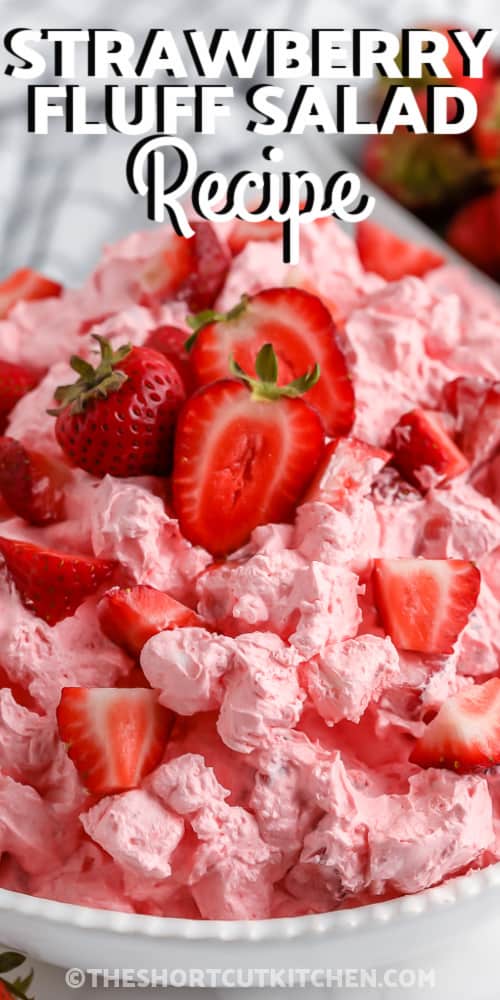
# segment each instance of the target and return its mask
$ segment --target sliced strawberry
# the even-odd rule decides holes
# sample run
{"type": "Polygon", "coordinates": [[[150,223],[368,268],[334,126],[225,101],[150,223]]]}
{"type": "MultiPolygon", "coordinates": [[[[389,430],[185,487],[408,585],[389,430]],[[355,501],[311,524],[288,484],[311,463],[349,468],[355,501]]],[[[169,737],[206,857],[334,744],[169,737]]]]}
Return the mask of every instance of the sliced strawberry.
{"type": "Polygon", "coordinates": [[[337,340],[335,327],[328,311],[318,298],[299,288],[271,288],[245,299],[225,315],[215,314],[212,323],[209,317],[201,317],[201,321],[206,323],[197,334],[191,354],[193,367],[199,385],[206,385],[229,374],[231,356],[246,371],[253,371],[258,352],[267,343],[272,343],[279,362],[279,383],[283,384],[300,376],[318,362],[322,378],[308,392],[307,401],[318,410],[323,420],[327,433],[333,436],[349,431],[354,417],[354,392],[344,356],[337,340]]]}
{"type": "Polygon", "coordinates": [[[462,445],[464,453],[476,465],[490,459],[497,451],[500,446],[500,382],[491,382],[488,387],[478,409],[476,417],[464,424],[462,435],[462,445]]]}
{"type": "Polygon", "coordinates": [[[241,252],[249,242],[275,241],[282,238],[283,230],[282,223],[276,221],[271,219],[252,222],[236,218],[231,229],[228,240],[228,244],[234,257],[241,252]]]}
{"type": "Polygon", "coordinates": [[[364,495],[369,492],[372,482],[391,457],[390,452],[375,447],[356,438],[337,438],[330,442],[326,447],[323,459],[313,480],[304,497],[304,502],[320,501],[335,507],[341,507],[346,499],[356,494],[364,495]]]}
{"type": "Polygon", "coordinates": [[[0,492],[13,513],[33,524],[40,525],[57,522],[63,519],[65,514],[64,488],[70,477],[70,471],[63,463],[52,460],[39,453],[26,450],[21,443],[11,437],[0,437],[0,492]]]}
{"type": "Polygon", "coordinates": [[[63,287],[58,283],[28,268],[23,268],[14,272],[0,284],[0,319],[5,318],[13,307],[20,301],[36,300],[60,296],[63,287]]]}
{"type": "MultiPolygon", "coordinates": [[[[316,370],[286,387],[277,387],[277,359],[270,345],[265,345],[258,354],[256,365],[258,381],[245,376],[246,385],[234,379],[221,380],[198,391],[185,405],[179,418],[174,459],[173,486],[174,503],[183,534],[193,543],[202,545],[214,555],[224,555],[245,543],[256,525],[289,518],[315,472],[322,457],[324,446],[324,431],[318,414],[299,396],[319,374],[316,370]]],[[[244,377],[236,363],[233,369],[244,377]]]]}
{"type": "Polygon", "coordinates": [[[230,257],[216,235],[214,226],[205,221],[191,222],[195,235],[189,239],[172,234],[168,237],[164,248],[148,262],[139,278],[139,286],[142,302],[149,306],[173,299],[184,301],[190,309],[195,312],[212,306],[224,283],[229,267],[230,257]]]}
{"type": "Polygon", "coordinates": [[[6,566],[24,604],[38,616],[51,625],[73,614],[81,603],[92,594],[112,575],[116,564],[110,561],[78,555],[60,553],[44,549],[31,543],[0,537],[0,553],[5,561],[6,566]]]}
{"type": "Polygon", "coordinates": [[[415,244],[400,238],[390,231],[370,221],[365,221],[358,224],[356,234],[357,247],[364,269],[376,273],[389,281],[396,281],[407,275],[421,276],[444,263],[444,257],[430,248],[415,244]]]}
{"type": "Polygon", "coordinates": [[[389,446],[393,452],[393,460],[395,465],[410,482],[421,489],[426,489],[460,474],[468,468],[467,460],[447,432],[442,419],[437,412],[417,408],[403,415],[393,429],[389,442],[389,446]]]}
{"type": "Polygon", "coordinates": [[[182,379],[187,394],[191,394],[194,390],[196,385],[192,368],[190,357],[185,345],[189,335],[181,328],[171,325],[165,325],[159,327],[150,334],[143,347],[151,348],[162,354],[174,365],[182,379]]]}
{"type": "Polygon", "coordinates": [[[138,688],[133,689],[115,688],[85,688],[70,687],[63,688],[57,714],[60,737],[68,746],[68,752],[87,788],[96,794],[109,794],[137,787],[144,776],[156,767],[164,753],[173,719],[172,712],[159,705],[155,691],[138,688]]]}
{"type": "Polygon", "coordinates": [[[204,622],[196,613],[169,595],[146,585],[139,585],[134,587],[125,589],[114,588],[104,595],[98,607],[99,620],[103,632],[113,641],[124,648],[133,656],[138,657],[144,645],[151,637],[159,632],[179,627],[194,626],[203,626],[204,622]]]}
{"type": "Polygon", "coordinates": [[[451,697],[443,704],[436,716],[428,725],[423,735],[415,744],[410,757],[412,762],[423,767],[444,767],[460,773],[480,767],[487,768],[500,764],[500,679],[493,678],[485,682],[466,689],[451,697]]]}
{"type": "Polygon", "coordinates": [[[465,626],[477,600],[480,584],[480,571],[470,562],[457,559],[404,559],[379,559],[375,560],[374,583],[375,599],[384,628],[399,649],[428,653],[451,653],[456,639],[465,626]]]}
{"type": "Polygon", "coordinates": [[[483,195],[468,202],[454,216],[446,232],[446,239],[454,249],[478,268],[495,278],[500,278],[500,252],[497,236],[500,226],[500,189],[494,192],[483,195]]]}
{"type": "Polygon", "coordinates": [[[33,389],[39,382],[43,376],[43,372],[32,369],[23,365],[19,365],[0,360],[0,433],[3,434],[7,425],[7,419],[11,411],[21,398],[33,389]]]}

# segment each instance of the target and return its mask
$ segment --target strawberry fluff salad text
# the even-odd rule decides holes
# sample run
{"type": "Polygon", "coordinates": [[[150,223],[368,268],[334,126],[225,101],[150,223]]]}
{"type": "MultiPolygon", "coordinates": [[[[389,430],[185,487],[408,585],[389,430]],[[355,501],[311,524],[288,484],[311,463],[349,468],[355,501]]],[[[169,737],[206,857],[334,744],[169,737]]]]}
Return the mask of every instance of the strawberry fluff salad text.
{"type": "Polygon", "coordinates": [[[300,266],[284,265],[278,224],[196,222],[189,242],[160,227],[110,246],[83,288],[71,291],[27,269],[0,283],[0,888],[87,906],[166,916],[227,920],[294,916],[351,907],[413,893],[500,859],[500,308],[484,289],[430,251],[404,243],[372,222],[360,225],[356,242],[329,219],[304,227],[300,266]]]}

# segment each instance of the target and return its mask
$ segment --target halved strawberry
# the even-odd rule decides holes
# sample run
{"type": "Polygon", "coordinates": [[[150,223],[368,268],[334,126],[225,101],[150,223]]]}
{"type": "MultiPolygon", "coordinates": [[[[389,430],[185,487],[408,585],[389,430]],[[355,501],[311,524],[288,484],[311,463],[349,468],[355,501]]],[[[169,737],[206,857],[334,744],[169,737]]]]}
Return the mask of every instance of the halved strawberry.
{"type": "Polygon", "coordinates": [[[391,458],[390,452],[375,447],[356,438],[336,438],[327,445],[324,456],[315,476],[304,497],[304,502],[320,501],[335,507],[342,506],[348,498],[358,493],[367,494],[375,477],[391,458]]]}
{"type": "Polygon", "coordinates": [[[467,623],[470,614],[476,605],[480,584],[480,572],[471,562],[451,559],[379,559],[375,560],[374,581],[375,599],[384,628],[399,649],[428,653],[451,653],[456,639],[467,623]]]}
{"type": "Polygon", "coordinates": [[[169,595],[147,585],[140,585],[125,589],[115,588],[107,592],[101,600],[98,607],[99,622],[104,633],[113,641],[124,648],[133,656],[138,657],[144,645],[151,637],[159,632],[179,627],[194,626],[203,626],[204,622],[196,613],[169,595]]]}
{"type": "Polygon", "coordinates": [[[462,447],[466,456],[477,465],[491,458],[497,451],[500,446],[500,382],[491,382],[488,387],[478,408],[476,416],[464,424],[462,435],[462,447]]]}
{"type": "Polygon", "coordinates": [[[58,283],[29,268],[24,268],[13,272],[10,276],[0,283],[0,319],[5,318],[13,307],[20,301],[35,300],[60,296],[63,287],[58,283]]]}
{"type": "Polygon", "coordinates": [[[480,767],[487,768],[500,764],[500,679],[495,677],[485,682],[466,689],[451,697],[444,703],[433,720],[428,725],[422,737],[415,743],[410,757],[410,761],[423,767],[444,767],[460,773],[480,767]]]}
{"type": "Polygon", "coordinates": [[[96,794],[109,794],[137,787],[144,776],[154,769],[161,760],[164,753],[174,715],[158,703],[156,692],[140,688],[89,688],[63,687],[57,717],[61,740],[68,744],[68,753],[87,788],[96,794]]]}
{"type": "Polygon", "coordinates": [[[21,398],[33,389],[39,382],[43,376],[43,372],[23,365],[18,365],[0,359],[0,434],[4,434],[7,424],[7,419],[11,411],[21,398]]]}
{"type": "Polygon", "coordinates": [[[171,325],[165,325],[157,328],[148,337],[143,346],[157,351],[165,356],[174,366],[180,375],[187,393],[190,394],[196,388],[190,357],[185,345],[189,335],[181,328],[171,325]]]}
{"type": "Polygon", "coordinates": [[[388,281],[396,281],[407,275],[421,276],[444,263],[444,257],[430,248],[415,244],[400,238],[390,231],[371,221],[367,220],[358,224],[356,232],[356,242],[361,261],[365,270],[377,273],[388,281]]]}
{"type": "Polygon", "coordinates": [[[228,242],[231,251],[234,257],[241,252],[249,242],[274,241],[282,238],[283,230],[282,223],[270,219],[252,222],[236,218],[230,231],[228,242]]]}
{"type": "Polygon", "coordinates": [[[50,459],[38,452],[29,451],[18,441],[9,437],[0,437],[0,493],[13,513],[33,524],[40,525],[57,522],[63,519],[65,514],[65,506],[64,489],[70,477],[70,471],[63,463],[50,459]]]}
{"type": "Polygon", "coordinates": [[[191,222],[195,235],[189,239],[172,233],[167,237],[164,248],[148,262],[138,280],[141,301],[149,306],[173,299],[183,300],[192,311],[202,310],[212,306],[224,283],[228,271],[230,260],[229,254],[219,241],[213,225],[205,221],[191,222]]]}
{"type": "Polygon", "coordinates": [[[393,460],[395,465],[409,481],[421,489],[426,489],[460,474],[468,468],[468,462],[447,432],[442,417],[436,412],[418,408],[403,415],[393,429],[389,441],[389,446],[393,453],[393,460]]]}
{"type": "Polygon", "coordinates": [[[24,604],[38,616],[51,625],[73,614],[81,603],[98,589],[112,574],[116,566],[114,562],[95,558],[46,550],[34,544],[0,537],[0,554],[24,604]]]}
{"type": "Polygon", "coordinates": [[[318,368],[287,386],[277,387],[278,365],[271,345],[264,345],[256,359],[257,379],[250,379],[235,362],[232,370],[247,383],[233,379],[225,379],[204,387],[192,396],[181,412],[178,425],[174,458],[173,497],[182,532],[192,543],[202,545],[214,555],[224,555],[245,543],[256,525],[289,518],[315,472],[322,457],[324,446],[324,431],[319,416],[300,396],[319,376],[318,368]]]}
{"type": "Polygon", "coordinates": [[[270,288],[244,299],[226,314],[201,315],[198,325],[194,317],[195,341],[191,353],[192,364],[199,385],[205,385],[229,375],[231,356],[246,371],[253,371],[258,352],[266,343],[272,343],[279,362],[279,385],[298,377],[318,362],[321,372],[321,380],[308,391],[307,401],[318,410],[323,420],[327,433],[332,436],[345,433],[351,428],[354,416],[354,392],[344,356],[337,340],[335,326],[328,311],[319,298],[299,288],[270,288]]]}

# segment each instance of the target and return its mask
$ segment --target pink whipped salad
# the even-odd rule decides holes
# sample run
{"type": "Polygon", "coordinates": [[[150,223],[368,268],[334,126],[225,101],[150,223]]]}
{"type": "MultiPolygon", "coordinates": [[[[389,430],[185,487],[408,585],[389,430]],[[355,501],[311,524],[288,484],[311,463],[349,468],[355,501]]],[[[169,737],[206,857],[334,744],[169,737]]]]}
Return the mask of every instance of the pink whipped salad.
{"type": "MultiPolygon", "coordinates": [[[[101,632],[96,612],[98,596],[87,599],[72,616],[51,627],[26,608],[0,565],[0,887],[51,899],[130,912],[210,919],[244,919],[300,915],[360,905],[420,890],[500,859],[500,785],[497,768],[468,775],[409,763],[411,744],[445,700],[475,682],[498,674],[500,648],[500,459],[495,459],[425,493],[401,485],[394,470],[377,468],[338,508],[319,502],[303,502],[293,523],[257,527],[248,545],[221,564],[184,539],[154,479],[98,479],[72,468],[66,494],[66,521],[37,528],[16,517],[2,521],[0,534],[53,549],[119,560],[132,583],[156,586],[196,610],[214,631],[194,626],[160,633],[145,643],[140,666],[163,704],[177,714],[163,762],[134,790],[95,799],[86,790],[58,735],[55,713],[63,686],[111,687],[133,670],[133,661],[101,632]],[[449,656],[399,652],[379,624],[369,580],[374,558],[407,556],[474,560],[482,577],[479,602],[449,656]]],[[[251,243],[234,259],[216,309],[230,309],[242,294],[277,285],[300,285],[321,295],[340,321],[356,396],[354,435],[382,448],[399,416],[416,406],[439,408],[443,385],[462,374],[500,379],[500,308],[461,271],[442,266],[423,279],[411,277],[391,283],[362,269],[354,243],[333,222],[304,228],[300,268],[282,264],[280,242],[251,243]]],[[[50,408],[55,387],[72,380],[68,357],[90,347],[91,333],[140,346],[159,324],[186,326],[186,307],[179,303],[147,308],[137,303],[136,271],[162,246],[163,231],[156,228],[109,247],[85,285],[56,299],[17,305],[0,327],[0,357],[35,365],[43,354],[49,373],[13,410],[6,433],[30,447],[61,458],[50,408]]]]}

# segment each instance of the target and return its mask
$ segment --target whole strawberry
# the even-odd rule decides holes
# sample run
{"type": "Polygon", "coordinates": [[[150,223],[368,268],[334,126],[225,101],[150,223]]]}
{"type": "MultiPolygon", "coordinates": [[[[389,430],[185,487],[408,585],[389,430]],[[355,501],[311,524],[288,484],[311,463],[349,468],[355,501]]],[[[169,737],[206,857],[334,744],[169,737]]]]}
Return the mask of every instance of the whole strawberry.
{"type": "Polygon", "coordinates": [[[118,477],[168,473],[171,465],[174,427],[177,413],[186,395],[180,376],[169,360],[153,349],[125,345],[114,351],[110,343],[102,337],[94,336],[100,347],[101,359],[97,368],[77,356],[71,359],[71,366],[80,377],[74,384],[60,387],[54,396],[61,408],[49,411],[56,416],[55,433],[60,446],[74,464],[97,476],[109,474],[118,477]]]}

